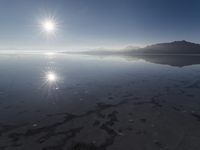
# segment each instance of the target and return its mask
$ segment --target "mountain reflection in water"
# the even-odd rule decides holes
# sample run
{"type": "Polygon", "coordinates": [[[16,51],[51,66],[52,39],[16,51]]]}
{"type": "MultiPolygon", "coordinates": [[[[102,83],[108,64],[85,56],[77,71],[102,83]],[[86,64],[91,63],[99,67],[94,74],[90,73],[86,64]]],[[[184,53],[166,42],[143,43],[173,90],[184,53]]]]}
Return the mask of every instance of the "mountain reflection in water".
{"type": "MultiPolygon", "coordinates": [[[[200,64],[200,55],[139,55],[135,56],[132,56],[132,58],[134,58],[138,59],[142,59],[148,62],[154,63],[157,64],[165,64],[167,65],[180,67],[193,65],[198,64],[200,64]]],[[[129,57],[130,59],[131,59],[131,57],[129,57]]]]}

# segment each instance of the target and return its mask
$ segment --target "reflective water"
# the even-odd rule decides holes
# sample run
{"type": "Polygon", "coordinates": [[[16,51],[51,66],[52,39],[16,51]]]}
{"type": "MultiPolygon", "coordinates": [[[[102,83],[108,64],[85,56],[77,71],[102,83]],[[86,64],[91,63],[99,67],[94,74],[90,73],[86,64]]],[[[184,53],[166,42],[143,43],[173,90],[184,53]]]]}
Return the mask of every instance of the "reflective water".
{"type": "MultiPolygon", "coordinates": [[[[76,137],[72,137],[73,140],[83,143],[90,143],[94,136],[98,137],[96,140],[98,144],[93,143],[93,148],[99,149],[98,145],[102,146],[106,144],[103,139],[111,138],[112,142],[103,148],[117,149],[115,145],[116,138],[121,136],[121,132],[126,135],[126,131],[122,132],[124,127],[134,129],[124,122],[134,122],[141,121],[143,125],[136,125],[135,130],[142,132],[138,127],[144,127],[147,131],[152,131],[152,137],[148,140],[147,145],[152,149],[159,149],[159,143],[153,140],[158,140],[154,134],[153,130],[149,129],[150,123],[144,123],[150,118],[152,126],[158,124],[156,130],[162,146],[170,147],[169,149],[175,145],[170,139],[177,141],[181,138],[172,127],[179,128],[182,123],[181,134],[192,127],[196,133],[188,132],[197,139],[200,139],[200,125],[198,121],[200,118],[200,68],[198,56],[173,56],[155,56],[121,57],[111,56],[107,57],[97,56],[75,55],[47,53],[49,54],[6,54],[0,55],[0,124],[1,138],[4,142],[0,143],[0,148],[9,149],[25,149],[27,141],[37,149],[48,149],[49,145],[58,146],[57,149],[61,149],[67,147],[72,147],[71,141],[62,140],[59,135],[65,135],[68,130],[75,126],[68,118],[69,122],[65,120],[69,115],[83,130],[77,132],[76,137]],[[111,119],[111,124],[107,124],[103,127],[99,127],[99,132],[91,126],[95,124],[100,124],[105,121],[106,115],[110,111],[112,116],[117,117],[117,124],[115,124],[115,119],[111,119]],[[43,146],[41,146],[37,140],[44,136],[46,134],[43,146]],[[160,129],[166,122],[171,123],[164,130],[160,129]],[[63,125],[66,131],[56,133],[56,130],[63,127],[63,125]],[[107,130],[106,125],[113,129],[114,135],[107,130]],[[88,136],[83,142],[84,136],[87,132],[88,136]],[[130,119],[131,113],[136,116],[130,119]],[[58,145],[58,144],[59,138],[61,143],[66,143],[58,145]],[[117,112],[117,115],[113,115],[112,112],[117,112]],[[166,137],[162,134],[169,133],[166,137]],[[53,115],[55,118],[49,120],[53,115]],[[55,131],[50,134],[50,130],[55,131]],[[161,120],[165,117],[165,121],[161,120]],[[57,139],[49,139],[50,137],[57,139]],[[120,127],[121,130],[117,131],[120,127]],[[50,140],[54,141],[49,143],[50,140]]],[[[131,137],[124,137],[129,144],[133,143],[132,141],[128,142],[131,137]]],[[[198,147],[198,143],[189,142],[198,147]]],[[[122,142],[121,147],[127,144],[122,142]]],[[[192,145],[187,147],[193,149],[192,145]]],[[[127,132],[127,135],[131,133],[127,132]]]]}

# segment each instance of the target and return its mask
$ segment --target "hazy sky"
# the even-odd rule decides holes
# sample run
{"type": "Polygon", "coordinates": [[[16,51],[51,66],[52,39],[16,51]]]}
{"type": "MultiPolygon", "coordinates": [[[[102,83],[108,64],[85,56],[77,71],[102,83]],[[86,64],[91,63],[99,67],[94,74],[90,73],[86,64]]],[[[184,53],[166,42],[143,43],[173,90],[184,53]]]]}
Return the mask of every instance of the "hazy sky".
{"type": "Polygon", "coordinates": [[[57,50],[61,49],[104,47],[122,47],[128,45],[144,45],[153,43],[177,40],[187,40],[200,43],[200,0],[0,0],[0,49],[53,49],[57,50]],[[53,16],[57,22],[59,26],[58,30],[55,35],[47,37],[46,34],[41,32],[41,28],[38,23],[49,16],[53,16]]]}

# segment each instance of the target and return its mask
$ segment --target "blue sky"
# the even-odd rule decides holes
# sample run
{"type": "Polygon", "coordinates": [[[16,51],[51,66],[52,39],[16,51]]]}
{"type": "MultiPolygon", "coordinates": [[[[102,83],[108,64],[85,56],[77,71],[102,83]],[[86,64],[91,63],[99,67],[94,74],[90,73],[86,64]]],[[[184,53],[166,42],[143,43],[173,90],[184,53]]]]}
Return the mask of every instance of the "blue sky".
{"type": "Polygon", "coordinates": [[[0,0],[0,49],[49,49],[56,50],[79,49],[99,47],[119,48],[129,45],[143,46],[152,43],[165,42],[177,40],[185,40],[200,43],[200,0],[0,0]],[[47,36],[41,32],[41,28],[38,23],[49,16],[53,16],[58,24],[59,26],[55,36],[47,36]]]}

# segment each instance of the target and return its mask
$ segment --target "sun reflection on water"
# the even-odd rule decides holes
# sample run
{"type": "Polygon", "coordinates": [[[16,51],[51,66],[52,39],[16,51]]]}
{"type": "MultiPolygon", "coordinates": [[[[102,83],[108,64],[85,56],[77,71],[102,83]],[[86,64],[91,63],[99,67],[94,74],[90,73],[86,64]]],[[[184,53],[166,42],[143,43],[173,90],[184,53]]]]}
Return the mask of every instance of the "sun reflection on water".
{"type": "Polygon", "coordinates": [[[54,82],[56,82],[58,78],[57,79],[57,75],[53,72],[47,72],[46,76],[46,80],[51,83],[54,82]]]}
{"type": "Polygon", "coordinates": [[[47,73],[46,71],[43,77],[44,80],[42,81],[44,81],[42,85],[42,89],[43,88],[50,90],[58,90],[59,88],[58,83],[59,85],[60,79],[56,73],[52,71],[48,71],[47,73]]]}

